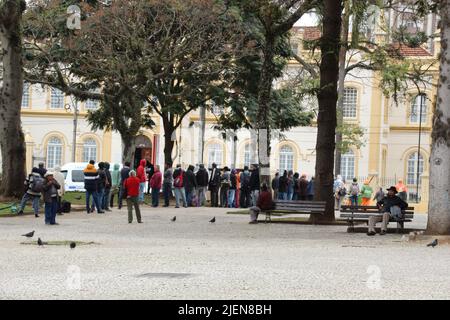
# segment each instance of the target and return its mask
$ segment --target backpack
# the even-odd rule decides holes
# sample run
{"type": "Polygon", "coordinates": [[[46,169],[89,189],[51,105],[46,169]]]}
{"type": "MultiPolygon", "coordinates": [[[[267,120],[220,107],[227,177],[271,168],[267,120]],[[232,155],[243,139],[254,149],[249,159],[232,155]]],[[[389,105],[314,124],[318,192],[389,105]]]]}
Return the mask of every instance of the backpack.
{"type": "Polygon", "coordinates": [[[338,194],[341,196],[345,196],[347,192],[346,188],[344,187],[343,187],[339,189],[338,194]]]}
{"type": "Polygon", "coordinates": [[[180,169],[180,173],[174,180],[174,187],[181,187],[179,188],[183,187],[184,172],[181,170],[180,169]]]}
{"type": "Polygon", "coordinates": [[[357,184],[352,184],[351,189],[351,194],[354,195],[358,195],[359,192],[359,188],[357,184]]]}
{"type": "Polygon", "coordinates": [[[33,192],[37,193],[41,193],[43,190],[44,183],[44,179],[41,177],[33,176],[33,180],[30,185],[30,190],[33,192]]]}
{"type": "Polygon", "coordinates": [[[242,178],[241,185],[241,189],[249,189],[250,187],[250,175],[248,175],[244,173],[242,178]]]}

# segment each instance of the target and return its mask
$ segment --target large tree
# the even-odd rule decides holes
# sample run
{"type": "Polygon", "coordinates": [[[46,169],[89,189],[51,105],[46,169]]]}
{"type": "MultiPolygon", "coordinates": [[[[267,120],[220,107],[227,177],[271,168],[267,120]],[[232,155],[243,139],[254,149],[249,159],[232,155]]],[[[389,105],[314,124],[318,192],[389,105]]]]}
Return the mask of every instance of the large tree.
{"type": "Polygon", "coordinates": [[[441,19],[440,23],[441,33],[441,47],[440,60],[439,83],[437,93],[437,101],[433,119],[432,138],[430,162],[430,188],[428,216],[427,233],[432,234],[450,235],[450,78],[450,14],[450,0],[443,0],[439,2],[439,11],[441,19]]]}
{"type": "Polygon", "coordinates": [[[20,116],[23,85],[22,62],[22,39],[21,28],[22,14],[26,6],[25,0],[0,0],[0,36],[1,50],[0,55],[1,59],[0,78],[0,144],[2,160],[2,175],[0,189],[0,195],[7,197],[19,197],[23,192],[23,183],[26,174],[25,163],[26,151],[20,116]]]}

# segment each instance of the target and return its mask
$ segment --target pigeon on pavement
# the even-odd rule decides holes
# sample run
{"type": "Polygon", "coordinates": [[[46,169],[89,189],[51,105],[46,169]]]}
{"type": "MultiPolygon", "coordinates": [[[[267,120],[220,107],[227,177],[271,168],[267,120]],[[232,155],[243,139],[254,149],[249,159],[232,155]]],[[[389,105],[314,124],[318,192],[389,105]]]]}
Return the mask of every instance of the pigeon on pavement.
{"type": "Polygon", "coordinates": [[[34,232],[36,231],[32,230],[34,231],[21,235],[24,236],[28,238],[30,238],[34,236],[34,232]]]}
{"type": "Polygon", "coordinates": [[[208,222],[213,223],[216,221],[216,218],[214,217],[208,222]]]}
{"type": "Polygon", "coordinates": [[[76,243],[75,242],[71,242],[70,244],[70,248],[73,249],[76,247],[76,243]]]}
{"type": "Polygon", "coordinates": [[[176,216],[175,216],[170,220],[173,222],[177,221],[176,220],[176,216]]]}
{"type": "Polygon", "coordinates": [[[431,247],[430,246],[434,248],[434,247],[438,245],[438,239],[436,239],[431,242],[432,243],[427,244],[427,247],[431,247]]]}
{"type": "Polygon", "coordinates": [[[43,246],[44,243],[42,242],[41,238],[38,238],[37,243],[39,246],[43,246]]]}

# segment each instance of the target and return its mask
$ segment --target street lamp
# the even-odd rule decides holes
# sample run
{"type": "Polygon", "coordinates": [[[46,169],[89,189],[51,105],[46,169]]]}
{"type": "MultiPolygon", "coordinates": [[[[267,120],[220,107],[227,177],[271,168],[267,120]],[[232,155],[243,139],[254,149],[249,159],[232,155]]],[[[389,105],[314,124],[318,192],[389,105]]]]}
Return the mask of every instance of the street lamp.
{"type": "Polygon", "coordinates": [[[71,101],[71,104],[68,104],[68,103],[64,105],[64,109],[68,112],[70,112],[73,107],[74,112],[73,125],[73,136],[72,155],[72,162],[75,162],[76,158],[76,138],[78,119],[79,110],[78,107],[77,100],[74,101],[73,97],[70,97],[71,101]]]}

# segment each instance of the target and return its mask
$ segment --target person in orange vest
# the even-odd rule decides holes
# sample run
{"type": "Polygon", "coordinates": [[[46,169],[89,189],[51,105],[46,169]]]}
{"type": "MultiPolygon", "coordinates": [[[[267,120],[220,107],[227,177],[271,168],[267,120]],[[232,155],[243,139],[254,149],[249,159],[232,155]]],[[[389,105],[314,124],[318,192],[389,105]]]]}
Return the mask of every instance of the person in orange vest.
{"type": "Polygon", "coordinates": [[[402,179],[399,179],[397,184],[395,186],[397,190],[398,194],[398,198],[399,197],[404,201],[408,200],[407,199],[407,194],[408,190],[405,184],[404,184],[402,179]]]}

